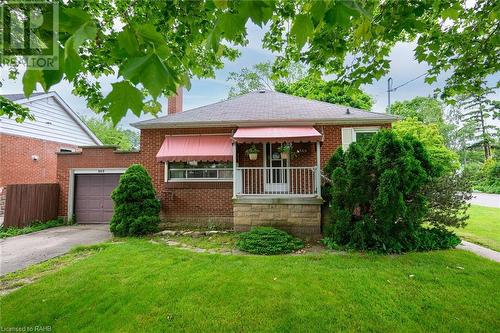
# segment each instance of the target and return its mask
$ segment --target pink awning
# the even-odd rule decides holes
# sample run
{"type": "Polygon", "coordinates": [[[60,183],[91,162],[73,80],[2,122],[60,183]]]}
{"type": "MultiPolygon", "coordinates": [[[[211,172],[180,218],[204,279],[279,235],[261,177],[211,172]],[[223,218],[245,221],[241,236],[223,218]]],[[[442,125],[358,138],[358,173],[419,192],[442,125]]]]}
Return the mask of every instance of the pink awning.
{"type": "Polygon", "coordinates": [[[184,135],[182,136],[167,136],[164,141],[159,151],[156,156],[157,161],[161,162],[170,161],[170,162],[177,161],[187,162],[188,161],[232,161],[232,141],[229,135],[184,135]]]}
{"type": "Polygon", "coordinates": [[[322,136],[313,126],[307,126],[303,127],[262,127],[242,128],[238,128],[233,137],[238,143],[263,143],[298,142],[314,142],[321,141],[322,136]]]}

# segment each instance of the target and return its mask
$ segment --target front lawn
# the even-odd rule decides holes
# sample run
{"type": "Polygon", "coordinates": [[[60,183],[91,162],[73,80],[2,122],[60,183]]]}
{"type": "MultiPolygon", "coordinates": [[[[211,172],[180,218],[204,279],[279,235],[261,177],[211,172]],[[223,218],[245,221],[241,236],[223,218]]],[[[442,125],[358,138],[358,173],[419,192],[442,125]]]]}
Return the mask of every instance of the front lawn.
{"type": "Polygon", "coordinates": [[[477,244],[482,245],[497,251],[500,251],[500,209],[482,206],[472,205],[467,213],[471,216],[468,221],[468,225],[464,228],[455,229],[455,232],[463,239],[477,244]]]}
{"type": "Polygon", "coordinates": [[[395,256],[331,253],[279,256],[245,256],[195,253],[170,247],[161,242],[144,239],[127,239],[122,242],[112,243],[50,274],[1,298],[1,323],[2,327],[51,326],[53,332],[181,332],[224,332],[228,331],[249,332],[321,332],[344,331],[411,332],[451,331],[458,332],[495,332],[500,326],[500,296],[499,287],[500,265],[462,250],[453,250],[395,256]]]}

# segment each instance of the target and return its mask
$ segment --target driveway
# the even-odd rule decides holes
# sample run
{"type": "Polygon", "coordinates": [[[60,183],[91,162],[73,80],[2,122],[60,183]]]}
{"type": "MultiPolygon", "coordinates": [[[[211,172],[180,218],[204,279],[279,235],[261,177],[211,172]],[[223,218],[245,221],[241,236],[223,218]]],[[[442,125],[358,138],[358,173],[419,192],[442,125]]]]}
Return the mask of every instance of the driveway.
{"type": "Polygon", "coordinates": [[[91,245],[105,241],[111,237],[108,224],[95,225],[81,225],[67,226],[52,228],[29,234],[12,237],[0,240],[0,276],[52,258],[64,254],[74,247],[80,245],[91,245]]]}
{"type": "Polygon", "coordinates": [[[493,194],[474,192],[472,198],[469,202],[475,205],[477,205],[489,207],[500,208],[500,194],[493,194]]]}

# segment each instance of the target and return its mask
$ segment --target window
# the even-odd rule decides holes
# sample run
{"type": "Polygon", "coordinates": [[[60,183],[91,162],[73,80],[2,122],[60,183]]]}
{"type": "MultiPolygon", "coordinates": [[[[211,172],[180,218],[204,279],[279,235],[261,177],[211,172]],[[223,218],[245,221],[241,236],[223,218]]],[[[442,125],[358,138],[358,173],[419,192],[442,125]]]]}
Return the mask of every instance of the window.
{"type": "Polygon", "coordinates": [[[342,128],[342,146],[344,151],[346,151],[352,142],[357,142],[363,144],[367,143],[375,133],[379,132],[379,127],[360,127],[356,128],[342,128]]]}
{"type": "Polygon", "coordinates": [[[375,135],[376,131],[359,131],[355,130],[355,140],[353,141],[360,143],[360,144],[364,144],[368,143],[372,136],[375,135]]]}
{"type": "Polygon", "coordinates": [[[206,162],[174,162],[166,164],[166,179],[173,181],[231,181],[233,172],[232,163],[214,162],[216,163],[206,162]]]}
{"type": "Polygon", "coordinates": [[[59,152],[69,152],[67,153],[71,152],[73,152],[76,150],[69,148],[61,148],[60,147],[59,152]]]}

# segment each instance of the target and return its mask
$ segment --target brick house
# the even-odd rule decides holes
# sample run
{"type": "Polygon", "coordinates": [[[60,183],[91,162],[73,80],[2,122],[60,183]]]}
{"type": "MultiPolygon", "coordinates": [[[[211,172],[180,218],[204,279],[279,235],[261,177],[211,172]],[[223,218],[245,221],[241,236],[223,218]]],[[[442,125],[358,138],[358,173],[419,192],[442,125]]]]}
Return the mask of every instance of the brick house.
{"type": "Polygon", "coordinates": [[[242,231],[256,225],[271,225],[305,237],[319,237],[321,222],[321,170],[333,152],[340,146],[347,147],[351,142],[364,140],[383,127],[390,127],[397,117],[302,98],[271,91],[259,91],[209,105],[182,112],[182,92],[169,100],[167,116],[131,124],[141,130],[141,147],[139,152],[123,153],[109,147],[84,148],[81,152],[69,153],[65,152],[58,155],[58,178],[61,185],[60,215],[76,218],[77,222],[107,222],[113,212],[109,194],[118,181],[119,174],[133,163],[141,163],[150,174],[162,205],[162,220],[168,225],[194,225],[201,226],[218,225],[242,231]],[[257,156],[250,156],[246,151],[251,147],[258,148],[257,156]],[[283,149],[284,145],[290,145],[290,152],[283,149]]]}
{"type": "Polygon", "coordinates": [[[98,139],[67,104],[54,92],[47,93],[35,93],[29,98],[25,98],[23,94],[11,94],[2,96],[23,106],[27,107],[35,118],[34,122],[26,119],[22,124],[5,116],[0,117],[0,188],[7,184],[48,183],[55,183],[57,179],[57,153],[63,151],[76,151],[79,146],[93,146],[102,144],[98,139]]]}

